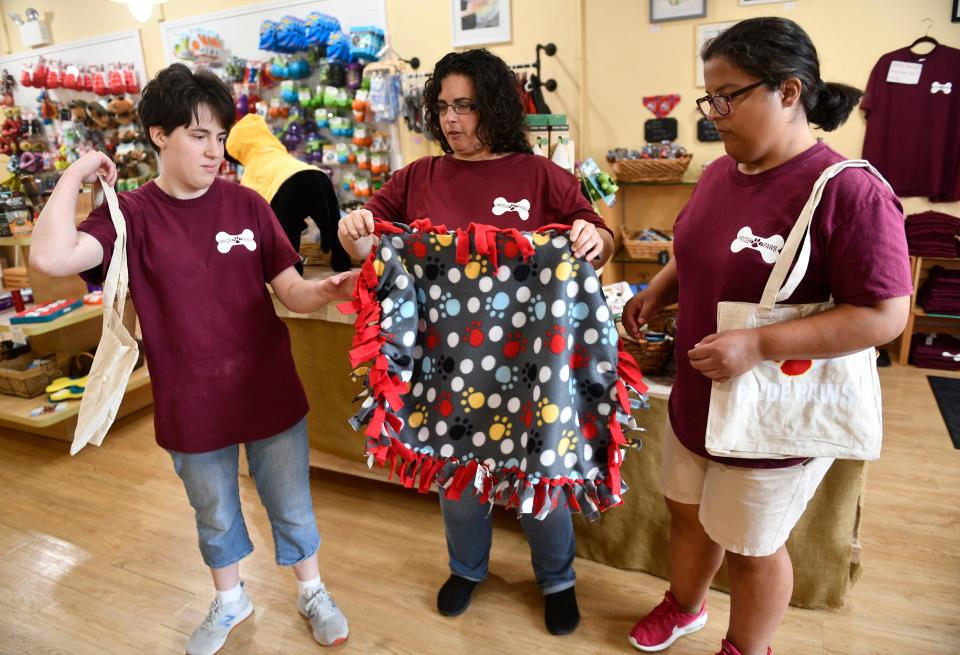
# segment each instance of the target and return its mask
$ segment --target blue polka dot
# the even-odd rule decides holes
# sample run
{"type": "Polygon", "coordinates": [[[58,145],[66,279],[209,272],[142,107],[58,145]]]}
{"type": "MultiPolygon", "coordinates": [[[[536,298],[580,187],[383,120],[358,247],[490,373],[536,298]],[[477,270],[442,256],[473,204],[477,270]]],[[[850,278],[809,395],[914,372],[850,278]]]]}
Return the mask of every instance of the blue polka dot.
{"type": "Polygon", "coordinates": [[[538,320],[542,320],[545,316],[546,312],[546,303],[542,301],[535,304],[534,310],[538,320]]]}
{"type": "Polygon", "coordinates": [[[399,312],[401,316],[405,318],[409,318],[413,316],[415,312],[416,307],[413,302],[408,300],[403,303],[400,308],[399,312]]]}
{"type": "Polygon", "coordinates": [[[509,303],[509,296],[504,292],[498,292],[494,297],[492,303],[492,307],[497,310],[502,310],[506,309],[509,303]]]}
{"type": "Polygon", "coordinates": [[[457,299],[451,299],[446,302],[446,311],[448,315],[453,316],[457,316],[460,312],[461,308],[460,303],[457,299]]]}
{"type": "Polygon", "coordinates": [[[501,366],[495,371],[495,376],[496,380],[502,384],[505,384],[510,381],[511,377],[511,369],[507,366],[501,366]]]}
{"type": "Polygon", "coordinates": [[[421,364],[421,368],[424,373],[429,373],[432,368],[432,361],[430,356],[424,356],[421,364]]]}
{"type": "Polygon", "coordinates": [[[571,315],[577,320],[582,320],[586,319],[589,313],[589,309],[586,303],[580,302],[572,307],[571,315]]]}

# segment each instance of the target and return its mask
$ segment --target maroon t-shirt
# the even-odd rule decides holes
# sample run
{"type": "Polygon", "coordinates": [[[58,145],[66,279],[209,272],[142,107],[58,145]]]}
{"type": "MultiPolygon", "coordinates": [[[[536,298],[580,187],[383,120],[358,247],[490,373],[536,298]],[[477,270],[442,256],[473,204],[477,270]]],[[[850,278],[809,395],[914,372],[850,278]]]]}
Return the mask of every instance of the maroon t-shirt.
{"type": "Polygon", "coordinates": [[[471,222],[530,231],[552,223],[572,224],[576,219],[584,219],[603,229],[609,230],[581,192],[579,183],[573,175],[545,157],[519,153],[514,153],[498,159],[478,161],[464,161],[450,156],[424,157],[395,172],[390,179],[364,206],[378,219],[407,223],[427,217],[436,225],[443,225],[449,229],[466,228],[471,222]]]}
{"type": "MultiPolygon", "coordinates": [[[[712,381],[691,366],[687,353],[700,340],[717,331],[717,305],[719,301],[759,302],[775,260],[822,170],[846,158],[820,142],[781,166],[752,176],[740,173],[734,160],[725,155],[708,166],[676,221],[674,250],[679,280],[679,310],[676,335],[677,373],[669,404],[671,423],[680,441],[692,452],[709,459],[743,467],[773,468],[793,465],[801,460],[749,460],[709,456],[705,449],[705,433],[712,381]],[[750,247],[742,247],[741,235],[761,239],[750,247]]],[[[786,302],[792,304],[824,302],[832,296],[837,304],[869,305],[888,298],[911,295],[912,282],[904,230],[904,220],[899,201],[877,178],[862,169],[847,169],[828,182],[811,226],[811,259],[804,279],[786,302]]]]}
{"type": "Polygon", "coordinates": [[[866,123],[863,157],[875,165],[890,183],[899,196],[926,196],[935,201],[960,201],[960,50],[939,44],[934,50],[925,55],[918,55],[905,48],[883,55],[871,71],[861,108],[865,111],[866,123]],[[904,62],[908,66],[918,64],[922,66],[917,84],[905,84],[886,81],[893,62],[904,62]]]}
{"type": "MultiPolygon", "coordinates": [[[[308,412],[307,400],[293,362],[288,331],[276,314],[266,283],[299,260],[268,204],[256,192],[231,182],[216,180],[203,196],[185,201],[168,196],[152,181],[133,192],[118,194],[126,225],[130,292],[141,323],[145,353],[152,381],[157,444],[167,449],[194,454],[273,436],[295,425],[308,412]]],[[[104,264],[83,274],[88,281],[102,283],[117,235],[105,204],[94,210],[78,229],[95,237],[104,248],[104,264]]]]}

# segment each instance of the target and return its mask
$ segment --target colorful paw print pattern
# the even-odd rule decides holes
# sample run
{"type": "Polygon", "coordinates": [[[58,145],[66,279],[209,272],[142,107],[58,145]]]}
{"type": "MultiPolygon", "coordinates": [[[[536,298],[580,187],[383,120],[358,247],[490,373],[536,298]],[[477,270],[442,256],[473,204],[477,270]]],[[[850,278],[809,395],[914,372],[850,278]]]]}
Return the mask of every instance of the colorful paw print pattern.
{"type": "MultiPolygon", "coordinates": [[[[607,452],[611,441],[611,422],[621,419],[617,395],[618,365],[617,333],[593,268],[574,258],[565,232],[496,234],[496,257],[479,253],[473,234],[427,234],[406,230],[403,234],[383,236],[371,267],[379,273],[380,331],[389,371],[408,383],[400,408],[391,410],[403,423],[398,431],[386,426],[380,444],[396,439],[416,455],[445,460],[438,483],[454,469],[475,462],[486,468],[496,482],[499,498],[511,499],[519,511],[543,514],[532,502],[535,484],[559,480],[586,515],[621,502],[604,486],[610,474],[607,452]],[[457,263],[458,239],[470,238],[469,256],[465,263],[457,263]]],[[[368,421],[373,407],[369,402],[351,421],[356,425],[368,421]]]]}

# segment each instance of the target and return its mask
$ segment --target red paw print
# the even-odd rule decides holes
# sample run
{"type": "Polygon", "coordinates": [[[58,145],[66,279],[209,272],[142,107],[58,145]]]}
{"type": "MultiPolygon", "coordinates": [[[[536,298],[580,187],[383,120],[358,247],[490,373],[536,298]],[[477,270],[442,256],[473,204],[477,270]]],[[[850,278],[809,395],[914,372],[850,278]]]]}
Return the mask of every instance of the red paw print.
{"type": "Polygon", "coordinates": [[[590,358],[588,351],[582,344],[576,344],[570,360],[570,365],[573,370],[581,369],[589,366],[590,358]]]}
{"type": "Polygon", "coordinates": [[[528,429],[530,428],[534,419],[534,414],[533,409],[534,405],[532,401],[527,401],[522,406],[519,413],[520,419],[528,429]]]}
{"type": "Polygon", "coordinates": [[[548,329],[546,333],[547,344],[546,344],[550,351],[555,354],[559,354],[567,349],[566,330],[563,326],[554,325],[552,329],[548,329]]]}
{"type": "Polygon", "coordinates": [[[471,321],[465,330],[465,339],[469,345],[476,348],[482,345],[485,340],[482,323],[479,321],[471,321]]]}
{"type": "Polygon", "coordinates": [[[522,352],[526,351],[527,339],[519,332],[507,333],[503,349],[504,356],[511,359],[516,357],[522,352]]]}
{"type": "Polygon", "coordinates": [[[581,432],[585,438],[585,439],[590,440],[594,439],[598,434],[599,430],[598,425],[599,418],[597,415],[586,413],[581,418],[581,426],[582,424],[581,432]]]}
{"type": "Polygon", "coordinates": [[[439,393],[436,401],[433,407],[435,411],[436,411],[444,417],[448,417],[452,414],[454,407],[452,401],[452,396],[450,392],[444,391],[439,393]]]}
{"type": "Polygon", "coordinates": [[[780,366],[781,371],[786,375],[791,376],[798,376],[804,374],[811,368],[813,363],[812,360],[807,359],[803,360],[787,360],[782,362],[780,366]]]}
{"type": "Polygon", "coordinates": [[[509,240],[503,243],[503,252],[506,257],[512,259],[517,257],[519,253],[519,247],[516,242],[512,240],[509,240]]]}
{"type": "Polygon", "coordinates": [[[428,350],[434,350],[441,340],[441,336],[438,330],[434,325],[427,328],[425,339],[425,343],[428,350]]]}
{"type": "Polygon", "coordinates": [[[424,258],[427,254],[427,246],[423,240],[422,235],[415,235],[410,238],[411,244],[411,248],[413,255],[417,258],[424,258]]]}

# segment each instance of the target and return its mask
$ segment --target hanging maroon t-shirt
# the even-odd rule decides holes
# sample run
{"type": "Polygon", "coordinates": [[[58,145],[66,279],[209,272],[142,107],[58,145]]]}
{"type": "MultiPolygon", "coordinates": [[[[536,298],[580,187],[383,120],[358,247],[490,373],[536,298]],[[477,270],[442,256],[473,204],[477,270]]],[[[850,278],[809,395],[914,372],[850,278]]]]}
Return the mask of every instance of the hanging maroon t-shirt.
{"type": "Polygon", "coordinates": [[[434,225],[442,225],[450,229],[467,228],[471,222],[531,231],[553,223],[571,224],[578,219],[584,219],[602,229],[610,231],[583,195],[576,177],[545,157],[530,154],[514,153],[498,159],[471,161],[457,159],[452,156],[424,157],[395,172],[388,181],[365,206],[377,218],[389,221],[408,223],[421,218],[429,218],[434,225]]]}
{"type": "MultiPolygon", "coordinates": [[[[717,303],[721,301],[759,302],[770,272],[819,175],[829,166],[846,158],[820,142],[783,165],[755,175],[741,174],[734,159],[724,155],[707,167],[675,224],[675,253],[679,283],[679,310],[676,335],[677,372],[669,403],[670,420],[678,439],[692,452],[713,460],[742,467],[773,468],[793,465],[802,460],[749,460],[709,456],[705,449],[705,433],[712,381],[691,366],[687,352],[705,337],[717,331],[717,303]]],[[[828,182],[811,226],[811,253],[807,274],[787,302],[793,304],[825,302],[832,296],[837,304],[869,305],[888,298],[911,295],[912,282],[902,211],[898,200],[876,177],[861,169],[847,169],[828,182]]]]}
{"type": "Polygon", "coordinates": [[[927,55],[918,55],[905,48],[883,55],[872,70],[861,105],[866,117],[866,131],[862,156],[871,162],[886,178],[900,197],[926,196],[935,201],[960,201],[960,50],[943,45],[939,45],[927,55]],[[902,80],[917,83],[899,83],[887,80],[890,75],[902,80]]]}
{"type": "MultiPolygon", "coordinates": [[[[288,331],[275,312],[266,284],[299,260],[269,206],[256,192],[231,182],[216,180],[203,196],[185,201],[165,194],[153,180],[133,192],[118,194],[126,223],[130,291],[140,321],[146,358],[152,380],[156,439],[165,449],[189,453],[208,452],[228,446],[273,436],[293,426],[305,416],[309,407],[292,358],[288,331]]],[[[94,210],[78,229],[95,237],[103,245],[105,263],[111,260],[116,234],[105,204],[94,210]]],[[[101,283],[107,269],[104,264],[83,274],[86,281],[101,283]]]]}

